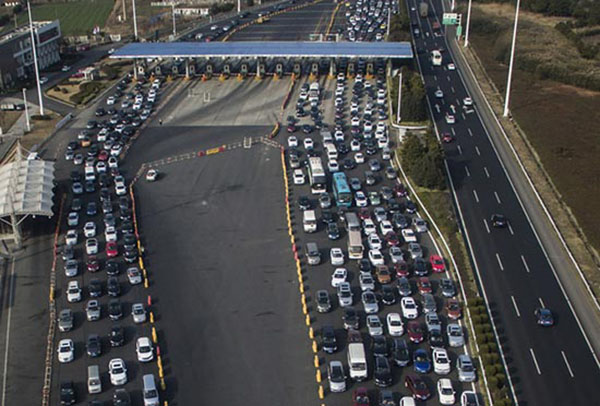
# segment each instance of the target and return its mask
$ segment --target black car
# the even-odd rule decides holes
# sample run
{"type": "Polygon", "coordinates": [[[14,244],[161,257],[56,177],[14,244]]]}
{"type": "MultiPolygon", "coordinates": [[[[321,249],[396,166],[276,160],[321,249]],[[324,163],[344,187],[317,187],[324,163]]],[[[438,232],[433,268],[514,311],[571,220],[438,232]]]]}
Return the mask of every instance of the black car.
{"type": "Polygon", "coordinates": [[[311,208],[311,204],[309,199],[305,196],[302,196],[298,198],[298,203],[300,210],[308,210],[311,208]]]}
{"type": "Polygon", "coordinates": [[[95,116],[99,117],[102,116],[106,115],[107,112],[106,111],[104,108],[100,107],[95,112],[95,116]]]}
{"type": "Polygon", "coordinates": [[[71,203],[71,210],[74,211],[80,211],[82,207],[82,202],[80,198],[74,198],[71,203]]]}
{"type": "Polygon", "coordinates": [[[431,330],[429,333],[429,338],[430,346],[433,348],[445,348],[445,345],[443,335],[439,330],[431,330]]]}
{"type": "Polygon", "coordinates": [[[349,328],[358,329],[359,327],[359,318],[358,314],[354,308],[350,307],[346,307],[343,311],[343,315],[342,317],[345,330],[346,329],[351,329],[349,328]]]}
{"type": "Polygon", "coordinates": [[[321,215],[322,222],[326,224],[335,223],[335,218],[333,214],[330,210],[322,210],[321,215]]]}
{"type": "Polygon", "coordinates": [[[537,324],[544,327],[549,327],[554,325],[554,320],[553,315],[551,310],[547,308],[537,308],[534,312],[534,314],[536,318],[537,324]]]}
{"type": "Polygon", "coordinates": [[[126,250],[124,253],[124,258],[127,263],[133,263],[137,261],[138,259],[137,249],[132,249],[130,250],[126,250]]]}
{"type": "Polygon", "coordinates": [[[106,263],[106,271],[107,275],[112,276],[118,275],[119,273],[119,267],[118,262],[117,262],[113,260],[108,260],[106,263]]]}
{"type": "Polygon", "coordinates": [[[122,346],[124,343],[124,331],[122,327],[118,326],[113,326],[110,331],[109,337],[111,346],[114,347],[122,346]]]}
{"type": "Polygon", "coordinates": [[[132,234],[134,231],[133,223],[130,221],[123,221],[121,225],[121,230],[123,234],[132,234]]]}
{"type": "Polygon", "coordinates": [[[296,112],[296,117],[298,117],[298,118],[307,116],[307,112],[303,109],[297,109],[296,112]]]}
{"type": "Polygon", "coordinates": [[[392,385],[392,379],[391,366],[388,360],[385,356],[375,356],[374,371],[373,373],[375,384],[380,387],[386,387],[392,385]]]}
{"type": "Polygon", "coordinates": [[[90,280],[88,287],[89,295],[92,297],[100,297],[102,294],[102,282],[98,279],[95,278],[90,280]]]}
{"type": "Polygon", "coordinates": [[[103,214],[108,214],[113,212],[113,207],[111,202],[109,201],[103,201],[102,204],[102,210],[103,214]]]}
{"type": "Polygon", "coordinates": [[[386,305],[393,305],[396,301],[395,289],[390,285],[383,285],[381,288],[381,296],[382,302],[386,305]]]}
{"type": "MultiPolygon", "coordinates": [[[[118,278],[114,276],[110,276],[107,281],[107,289],[108,295],[113,297],[117,297],[121,294],[120,285],[118,278]]],[[[109,263],[107,261],[107,272],[109,267],[109,263]]]]}
{"type": "Polygon", "coordinates": [[[302,132],[306,134],[309,134],[313,132],[313,127],[311,125],[307,124],[306,124],[302,126],[302,132]]]}
{"type": "Polygon", "coordinates": [[[410,224],[407,218],[403,215],[399,213],[395,213],[392,217],[392,221],[395,227],[400,229],[404,229],[410,226],[410,224]]]}
{"type": "MultiPolygon", "coordinates": [[[[347,148],[346,144],[340,142],[340,143],[337,144],[337,148],[338,154],[343,156],[347,154],[349,151],[348,146],[347,148]]],[[[352,160],[353,165],[354,164],[354,160],[352,160]]],[[[353,169],[356,166],[352,166],[353,169]]]]}
{"type": "Polygon", "coordinates": [[[131,399],[129,394],[126,389],[121,388],[114,390],[113,397],[113,406],[130,406],[131,404],[131,399]]]}
{"type": "Polygon", "coordinates": [[[96,189],[95,186],[94,182],[90,181],[86,181],[85,184],[84,188],[86,193],[94,193],[96,189]]]}
{"type": "Polygon", "coordinates": [[[415,275],[420,276],[426,276],[428,273],[428,266],[426,261],[422,258],[415,258],[413,266],[415,275]]]}
{"type": "Polygon", "coordinates": [[[122,310],[122,306],[119,300],[117,299],[113,299],[109,301],[108,308],[109,318],[114,321],[114,320],[118,320],[122,318],[123,314],[122,310]]]}
{"type": "Polygon", "coordinates": [[[355,160],[353,159],[345,159],[343,162],[343,168],[346,170],[351,170],[355,168],[356,166],[355,160]]]}
{"type": "Polygon", "coordinates": [[[383,199],[384,200],[388,201],[394,197],[393,192],[391,188],[387,186],[383,186],[381,189],[381,195],[383,199]]]}
{"type": "Polygon", "coordinates": [[[365,258],[363,258],[358,261],[358,267],[360,272],[368,273],[372,273],[372,265],[369,259],[365,258]]]}
{"type": "Polygon", "coordinates": [[[82,179],[82,175],[80,171],[75,170],[73,171],[72,171],[70,175],[70,179],[74,182],[80,182],[82,179]]]}
{"type": "Polygon", "coordinates": [[[74,404],[76,401],[76,396],[73,383],[70,381],[65,381],[60,383],[60,399],[61,405],[65,406],[74,404]]]}
{"type": "Polygon", "coordinates": [[[329,293],[325,290],[320,290],[316,292],[317,311],[320,313],[325,313],[330,311],[331,309],[331,303],[329,293]]]}
{"type": "Polygon", "coordinates": [[[101,345],[100,337],[98,335],[94,334],[90,334],[87,339],[86,344],[86,351],[89,357],[96,357],[100,356],[102,352],[101,345]]]}
{"type": "Polygon", "coordinates": [[[123,238],[124,243],[124,247],[126,251],[135,249],[137,245],[137,240],[134,234],[126,234],[123,238]]]}
{"type": "Polygon", "coordinates": [[[126,210],[121,210],[120,216],[121,221],[130,221],[132,217],[132,211],[128,209],[124,209],[126,210]]]}
{"type": "Polygon", "coordinates": [[[70,151],[76,151],[74,150],[78,149],[79,145],[80,144],[75,141],[72,141],[67,144],[67,150],[70,151]]]}
{"type": "Polygon", "coordinates": [[[388,353],[388,345],[387,340],[385,336],[379,335],[381,336],[376,336],[372,337],[371,345],[373,353],[376,357],[378,356],[387,357],[388,353]]]}
{"type": "Polygon", "coordinates": [[[62,257],[63,261],[74,259],[75,255],[74,248],[70,245],[68,245],[63,248],[62,249],[62,257]]]}
{"type": "Polygon", "coordinates": [[[389,212],[393,214],[402,212],[403,210],[403,205],[394,198],[387,200],[387,207],[389,212]]]}
{"type": "Polygon", "coordinates": [[[503,215],[499,214],[493,214],[491,217],[491,222],[493,227],[498,228],[502,228],[506,227],[507,223],[506,219],[503,215]]]}
{"type": "Polygon", "coordinates": [[[97,206],[95,202],[89,202],[86,209],[86,214],[89,216],[95,216],[97,213],[97,206]]]}
{"type": "Polygon", "coordinates": [[[336,240],[340,238],[340,232],[338,227],[336,223],[328,223],[326,229],[327,227],[327,234],[329,239],[332,240],[336,240]]]}
{"type": "Polygon", "coordinates": [[[417,208],[415,204],[411,200],[407,200],[405,207],[407,212],[411,214],[415,214],[417,212],[417,208]]]}
{"type": "Polygon", "coordinates": [[[405,339],[395,338],[392,343],[392,355],[394,362],[397,366],[403,367],[408,365],[411,361],[411,356],[409,348],[405,339]]]}

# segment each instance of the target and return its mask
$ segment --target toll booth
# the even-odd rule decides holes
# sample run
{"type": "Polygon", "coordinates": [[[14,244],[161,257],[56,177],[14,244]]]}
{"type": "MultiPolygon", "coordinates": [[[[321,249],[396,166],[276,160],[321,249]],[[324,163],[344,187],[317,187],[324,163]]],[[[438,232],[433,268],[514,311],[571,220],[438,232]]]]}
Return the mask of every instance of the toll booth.
{"type": "Polygon", "coordinates": [[[295,62],[293,66],[293,73],[297,76],[301,76],[302,72],[302,67],[300,63],[299,62],[295,62]]]}
{"type": "Polygon", "coordinates": [[[347,66],[347,76],[352,77],[355,75],[355,63],[353,62],[349,62],[347,66]]]}
{"type": "MultiPolygon", "coordinates": [[[[162,76],[162,69],[160,65],[157,65],[154,69],[154,75],[157,76],[162,76]]],[[[138,67],[138,74],[139,72],[139,65],[138,67]]]]}
{"type": "Polygon", "coordinates": [[[174,75],[172,76],[177,76],[179,73],[179,65],[177,64],[173,64],[171,68],[171,73],[174,75]]]}
{"type": "Polygon", "coordinates": [[[317,76],[319,75],[319,63],[317,62],[313,62],[311,65],[311,74],[317,76]]]}
{"type": "Polygon", "coordinates": [[[189,76],[195,76],[196,72],[196,64],[192,61],[188,61],[188,68],[189,76]]]}
{"type": "Polygon", "coordinates": [[[205,66],[205,75],[207,78],[211,78],[213,74],[214,70],[213,64],[209,62],[207,62],[205,66]]]}
{"type": "Polygon", "coordinates": [[[246,77],[248,74],[249,68],[248,63],[242,63],[240,66],[239,73],[244,77],[246,77]]]}
{"type": "Polygon", "coordinates": [[[366,65],[366,74],[369,75],[373,75],[374,73],[374,66],[373,62],[368,62],[366,65]]]}
{"type": "Polygon", "coordinates": [[[283,76],[284,72],[284,68],[282,63],[277,63],[275,66],[275,74],[279,76],[283,76]]]}
{"type": "Polygon", "coordinates": [[[223,66],[222,70],[222,74],[227,75],[229,76],[231,73],[231,65],[229,63],[225,63],[223,66]]]}
{"type": "Polygon", "coordinates": [[[257,76],[262,77],[264,77],[266,73],[266,67],[264,62],[258,62],[257,67],[257,76]]]}

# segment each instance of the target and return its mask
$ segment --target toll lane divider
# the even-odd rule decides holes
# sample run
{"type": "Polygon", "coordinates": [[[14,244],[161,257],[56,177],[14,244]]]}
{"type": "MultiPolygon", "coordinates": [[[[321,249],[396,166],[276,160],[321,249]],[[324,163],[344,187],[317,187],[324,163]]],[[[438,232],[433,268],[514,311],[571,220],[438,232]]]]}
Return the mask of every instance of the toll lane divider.
{"type": "Polygon", "coordinates": [[[313,321],[311,317],[310,310],[307,305],[307,300],[305,292],[303,269],[300,259],[297,245],[295,239],[291,218],[289,187],[289,179],[287,173],[287,167],[285,159],[285,150],[282,145],[280,148],[281,154],[281,162],[284,185],[286,218],[287,222],[288,232],[296,266],[298,281],[298,287],[300,294],[300,301],[303,314],[305,318],[305,323],[308,328],[308,334],[311,344],[311,348],[314,355],[313,364],[315,368],[315,378],[318,385],[318,395],[321,400],[325,398],[325,392],[322,383],[322,374],[320,368],[320,361],[318,353],[319,347],[317,342],[314,338],[314,330],[312,326],[313,321]]]}
{"type": "Polygon", "coordinates": [[[339,10],[344,3],[338,3],[333,12],[332,13],[330,21],[328,27],[326,31],[326,35],[329,35],[334,24],[336,15],[339,10]]]}
{"type": "Polygon", "coordinates": [[[53,259],[50,274],[49,299],[49,324],[47,336],[47,342],[44,365],[44,375],[42,391],[42,406],[49,406],[52,383],[52,368],[54,349],[54,340],[56,328],[56,304],[55,300],[56,280],[56,267],[59,244],[60,228],[64,204],[66,196],[63,192],[61,199],[57,219],[58,219],[54,235],[53,259]]]}

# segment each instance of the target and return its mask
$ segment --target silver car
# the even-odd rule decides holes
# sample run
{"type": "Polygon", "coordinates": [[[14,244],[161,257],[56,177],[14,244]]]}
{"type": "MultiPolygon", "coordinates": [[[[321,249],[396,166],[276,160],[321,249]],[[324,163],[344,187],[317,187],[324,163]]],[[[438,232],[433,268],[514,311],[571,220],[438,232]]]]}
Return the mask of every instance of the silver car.
{"type": "Polygon", "coordinates": [[[414,243],[408,243],[408,250],[410,254],[412,259],[421,258],[423,258],[423,252],[421,247],[420,244],[412,242],[414,243]]]}
{"type": "Polygon", "coordinates": [[[146,321],[147,316],[145,308],[143,304],[141,303],[134,303],[132,306],[132,310],[131,312],[134,323],[138,324],[143,323],[146,321]]]}
{"type": "Polygon", "coordinates": [[[331,310],[331,306],[329,294],[326,290],[320,290],[316,292],[317,311],[320,313],[325,313],[331,310]]]}
{"type": "Polygon", "coordinates": [[[404,297],[409,296],[412,294],[412,288],[409,281],[406,277],[401,277],[397,279],[397,288],[400,295],[404,297]]]}
{"type": "Polygon", "coordinates": [[[384,334],[383,329],[383,325],[379,317],[376,315],[371,314],[366,317],[366,322],[369,334],[372,337],[377,336],[381,336],[384,334]]]}
{"type": "Polygon", "coordinates": [[[476,380],[476,371],[470,356],[466,354],[458,355],[456,366],[458,371],[458,377],[460,382],[472,382],[476,380]]]}
{"type": "Polygon", "coordinates": [[[331,392],[344,392],[346,389],[346,378],[342,362],[338,361],[330,361],[327,371],[328,373],[328,379],[329,385],[331,392]]]}
{"type": "Polygon", "coordinates": [[[413,224],[415,228],[415,230],[419,233],[426,233],[428,230],[426,221],[421,218],[417,217],[413,219],[413,224]]]}
{"type": "Polygon", "coordinates": [[[78,267],[78,262],[79,261],[72,259],[66,261],[64,266],[65,274],[68,277],[73,277],[77,276],[79,265],[78,267]]]}
{"type": "Polygon", "coordinates": [[[460,347],[464,345],[464,337],[462,329],[460,325],[456,323],[452,323],[447,326],[447,330],[448,342],[451,347],[460,347]]]}
{"type": "Polygon", "coordinates": [[[72,310],[70,309],[62,309],[59,314],[58,321],[59,331],[63,332],[67,332],[73,329],[73,319],[74,321],[72,310]]]}
{"type": "Polygon", "coordinates": [[[365,313],[369,314],[373,314],[378,312],[379,308],[378,305],[377,298],[373,292],[371,291],[365,291],[364,293],[363,291],[361,298],[365,312],[365,313]]]}
{"type": "Polygon", "coordinates": [[[404,258],[404,254],[400,248],[396,246],[391,246],[389,249],[389,255],[391,260],[393,264],[397,264],[405,261],[404,258]]]}
{"type": "Polygon", "coordinates": [[[361,290],[361,291],[374,290],[375,288],[375,282],[373,278],[369,273],[361,272],[359,278],[359,282],[361,290]]]}
{"type": "Polygon", "coordinates": [[[440,334],[442,330],[442,326],[441,321],[437,313],[433,312],[430,312],[425,315],[425,320],[428,332],[437,331],[438,331],[440,334]]]}
{"type": "Polygon", "coordinates": [[[353,297],[351,289],[351,286],[349,282],[343,282],[337,286],[337,291],[338,301],[340,306],[343,307],[352,306],[353,302],[353,297]]]}
{"type": "Polygon", "coordinates": [[[426,293],[422,295],[422,304],[423,312],[427,314],[428,313],[436,312],[437,308],[434,296],[430,293],[426,293]]]}
{"type": "Polygon", "coordinates": [[[101,308],[98,300],[94,299],[93,300],[89,300],[86,305],[86,319],[89,321],[96,321],[100,319],[101,312],[101,308]]]}

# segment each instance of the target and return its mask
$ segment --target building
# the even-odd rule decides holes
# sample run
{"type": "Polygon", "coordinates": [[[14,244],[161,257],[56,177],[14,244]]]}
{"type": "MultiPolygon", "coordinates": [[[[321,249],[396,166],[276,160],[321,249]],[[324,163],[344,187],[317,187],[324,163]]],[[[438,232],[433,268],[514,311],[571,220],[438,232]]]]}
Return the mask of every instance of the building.
{"type": "MultiPolygon", "coordinates": [[[[25,79],[34,75],[34,66],[29,25],[27,24],[11,31],[0,37],[0,78],[0,89],[4,89],[12,86],[18,79],[25,79]]],[[[38,69],[42,70],[60,61],[59,44],[61,37],[60,25],[58,20],[53,21],[42,21],[34,22],[34,36],[37,46],[38,69]]]]}

